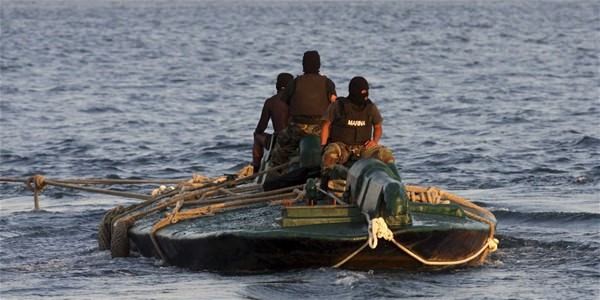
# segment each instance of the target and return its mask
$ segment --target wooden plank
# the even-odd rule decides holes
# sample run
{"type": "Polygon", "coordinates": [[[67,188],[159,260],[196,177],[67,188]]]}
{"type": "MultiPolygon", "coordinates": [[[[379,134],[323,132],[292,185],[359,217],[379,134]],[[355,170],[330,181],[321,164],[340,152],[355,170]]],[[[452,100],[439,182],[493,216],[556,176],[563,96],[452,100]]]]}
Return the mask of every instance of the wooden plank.
{"type": "Polygon", "coordinates": [[[364,216],[359,215],[354,216],[344,217],[332,217],[310,218],[283,218],[281,221],[282,227],[291,227],[311,225],[324,224],[346,223],[359,222],[365,222],[364,216]]]}
{"type": "Polygon", "coordinates": [[[330,217],[342,217],[357,216],[361,216],[360,210],[354,205],[350,206],[332,205],[317,205],[315,206],[294,206],[286,207],[283,212],[283,217],[296,218],[307,218],[330,217]]]}

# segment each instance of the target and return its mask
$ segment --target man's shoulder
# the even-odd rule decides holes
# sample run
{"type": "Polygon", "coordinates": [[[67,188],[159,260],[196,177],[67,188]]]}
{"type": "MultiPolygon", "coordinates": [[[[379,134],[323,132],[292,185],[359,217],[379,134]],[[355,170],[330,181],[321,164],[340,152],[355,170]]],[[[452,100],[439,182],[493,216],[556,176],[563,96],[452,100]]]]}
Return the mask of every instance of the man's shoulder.
{"type": "Polygon", "coordinates": [[[328,80],[330,80],[328,76],[324,74],[318,73],[305,73],[300,75],[299,75],[295,77],[295,79],[302,78],[320,78],[328,80]]]}
{"type": "Polygon", "coordinates": [[[265,104],[267,102],[270,102],[276,99],[282,98],[280,97],[282,96],[278,93],[279,94],[275,94],[265,100],[265,104]]]}
{"type": "Polygon", "coordinates": [[[367,99],[367,105],[369,105],[369,106],[374,108],[377,109],[377,105],[372,101],[369,99],[367,99]]]}
{"type": "Polygon", "coordinates": [[[330,77],[329,78],[326,74],[322,74],[320,73],[316,75],[323,77],[321,78],[323,78],[328,82],[334,83],[333,82],[330,77]]]}
{"type": "Polygon", "coordinates": [[[269,106],[273,105],[280,104],[280,102],[283,104],[285,104],[285,102],[283,102],[283,95],[284,95],[283,91],[272,96],[265,100],[264,104],[265,106],[269,106]]]}
{"type": "Polygon", "coordinates": [[[371,100],[367,100],[369,101],[368,103],[368,107],[370,108],[368,108],[370,112],[379,112],[378,106],[373,102],[371,100]]]}
{"type": "Polygon", "coordinates": [[[375,121],[380,124],[383,119],[379,110],[375,103],[370,100],[367,101],[369,101],[368,106],[368,112],[370,115],[375,117],[375,121]]]}

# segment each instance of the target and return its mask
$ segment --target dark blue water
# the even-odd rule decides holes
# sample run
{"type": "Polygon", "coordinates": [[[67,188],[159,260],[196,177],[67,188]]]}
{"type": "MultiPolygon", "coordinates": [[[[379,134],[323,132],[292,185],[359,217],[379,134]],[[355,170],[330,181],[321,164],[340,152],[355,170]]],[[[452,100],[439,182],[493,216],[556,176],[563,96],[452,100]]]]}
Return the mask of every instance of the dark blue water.
{"type": "MultiPolygon", "coordinates": [[[[162,266],[157,260],[146,258],[111,259],[108,252],[97,251],[96,227],[106,209],[129,200],[48,187],[41,199],[43,211],[34,213],[31,194],[22,185],[0,184],[0,299],[56,298],[61,299],[131,298],[356,299],[372,298],[467,299],[598,299],[600,295],[600,62],[600,5],[595,1],[384,1],[368,2],[130,1],[5,1],[0,2],[0,176],[25,177],[39,172],[50,178],[110,177],[115,178],[182,178],[197,173],[213,176],[235,171],[250,161],[252,134],[263,100],[274,93],[275,76],[280,72],[300,73],[302,52],[316,48],[322,55],[322,71],[335,81],[340,95],[346,95],[348,79],[361,74],[371,82],[371,97],[385,116],[383,143],[394,151],[405,182],[443,187],[488,207],[497,215],[500,248],[482,267],[440,272],[357,272],[327,268],[251,276],[224,276],[162,266]]],[[[152,186],[123,188],[146,193],[152,186]]]]}

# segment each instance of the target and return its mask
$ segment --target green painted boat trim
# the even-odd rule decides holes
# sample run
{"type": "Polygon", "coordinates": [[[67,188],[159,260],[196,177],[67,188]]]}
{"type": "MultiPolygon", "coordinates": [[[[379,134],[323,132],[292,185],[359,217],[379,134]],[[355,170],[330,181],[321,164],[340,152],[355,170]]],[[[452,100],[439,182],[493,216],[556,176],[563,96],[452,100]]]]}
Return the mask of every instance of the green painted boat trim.
{"type": "Polygon", "coordinates": [[[313,217],[317,218],[324,217],[341,217],[358,216],[362,215],[358,207],[354,205],[318,205],[316,206],[291,206],[284,208],[283,213],[283,217],[296,218],[309,218],[313,217]]]}
{"type": "Polygon", "coordinates": [[[283,217],[281,221],[281,227],[290,227],[323,224],[346,223],[360,222],[364,221],[364,217],[357,206],[349,205],[339,206],[341,205],[319,205],[315,206],[292,206],[284,208],[282,212],[283,217]]]}
{"type": "Polygon", "coordinates": [[[300,226],[329,224],[342,223],[353,223],[357,222],[364,221],[364,217],[359,215],[355,216],[341,217],[334,217],[312,218],[283,218],[281,222],[282,227],[286,228],[287,227],[291,227],[300,226]]]}
{"type": "Polygon", "coordinates": [[[435,204],[412,202],[408,202],[408,209],[410,214],[415,212],[429,214],[443,215],[452,216],[460,218],[466,217],[464,210],[459,205],[453,204],[435,204]]]}
{"type": "MultiPolygon", "coordinates": [[[[318,205],[316,206],[291,206],[283,209],[282,214],[281,227],[287,227],[304,226],[311,225],[341,223],[362,222],[366,221],[359,208],[354,205],[318,205]]],[[[453,204],[434,204],[409,202],[409,214],[416,213],[447,216],[459,218],[466,218],[465,212],[459,205],[453,204]]]]}
{"type": "MultiPolygon", "coordinates": [[[[241,230],[229,232],[238,236],[255,237],[288,238],[307,238],[327,240],[353,241],[364,240],[368,237],[367,225],[363,215],[358,221],[342,223],[341,222],[313,223],[302,225],[251,231],[247,230],[241,230]]],[[[390,227],[394,235],[412,232],[417,233],[440,231],[448,231],[459,230],[489,232],[489,226],[485,223],[473,220],[467,217],[459,218],[453,216],[418,213],[416,212],[412,214],[413,222],[411,225],[407,225],[396,227],[390,227]]],[[[213,233],[199,234],[203,236],[213,235],[222,233],[211,232],[213,233]]],[[[167,232],[168,228],[163,231],[167,232]]],[[[159,235],[164,232],[160,231],[159,235]]]]}

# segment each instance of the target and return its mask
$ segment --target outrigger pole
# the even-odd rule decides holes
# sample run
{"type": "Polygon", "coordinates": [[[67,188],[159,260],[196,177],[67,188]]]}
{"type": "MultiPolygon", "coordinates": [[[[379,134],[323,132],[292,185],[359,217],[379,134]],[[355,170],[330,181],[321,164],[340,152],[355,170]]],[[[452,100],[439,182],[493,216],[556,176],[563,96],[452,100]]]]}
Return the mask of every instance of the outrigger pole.
{"type": "Polygon", "coordinates": [[[103,179],[99,178],[81,179],[49,179],[42,175],[38,174],[28,177],[0,177],[0,182],[11,183],[24,183],[28,189],[33,192],[34,200],[34,210],[40,210],[39,195],[46,186],[55,186],[89,192],[109,195],[146,201],[159,199],[165,196],[171,196],[181,191],[173,189],[164,193],[153,193],[154,195],[144,194],[91,187],[84,185],[126,185],[149,184],[176,184],[179,188],[188,183],[192,185],[185,190],[192,191],[198,188],[221,184],[222,183],[235,184],[251,180],[268,172],[286,167],[290,164],[286,163],[271,169],[249,175],[245,167],[241,172],[247,172],[235,180],[227,176],[222,176],[215,178],[210,178],[203,176],[194,175],[192,179],[103,179]]]}

